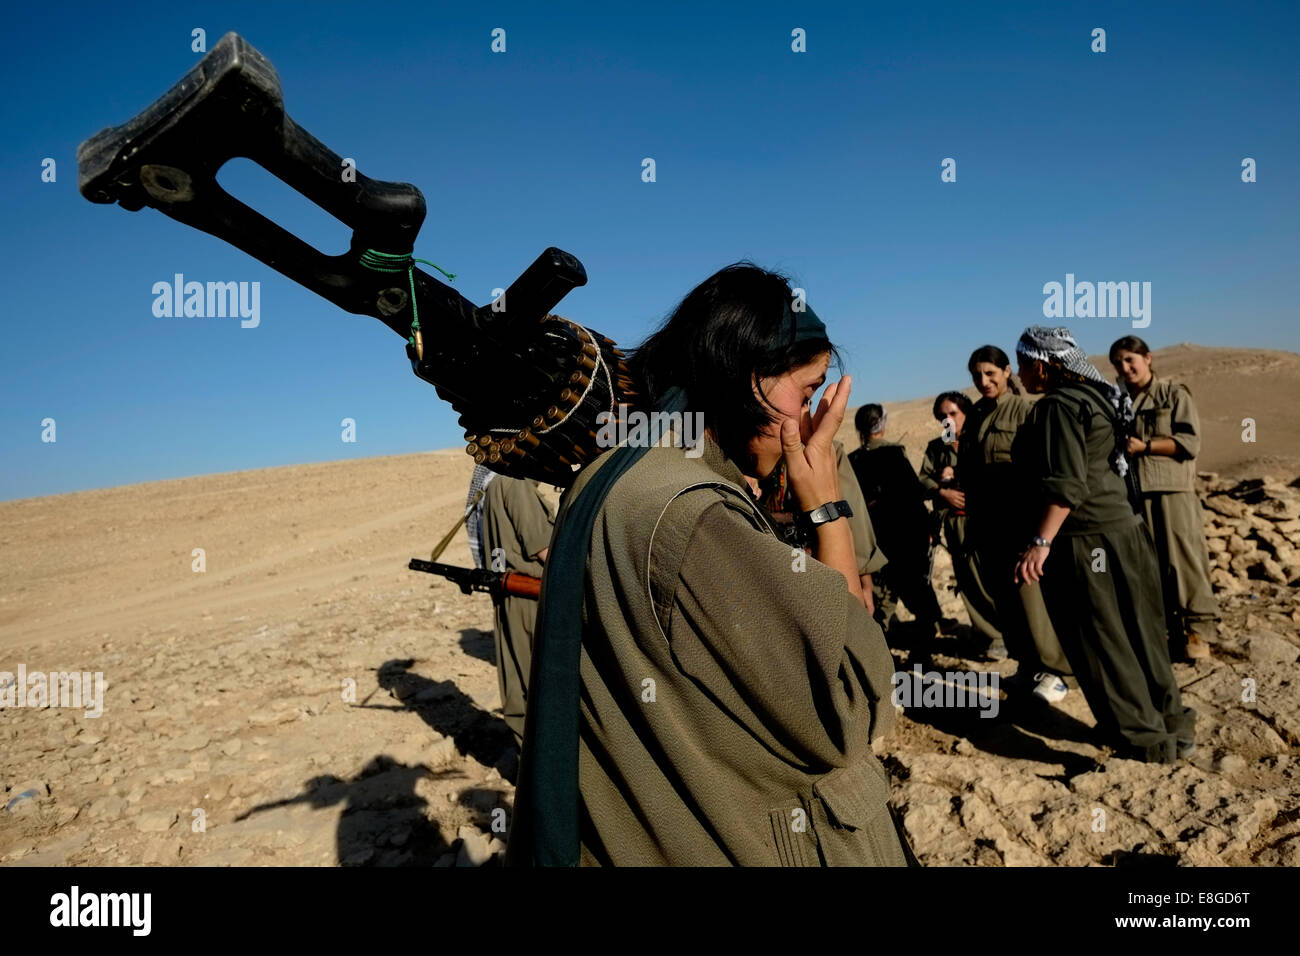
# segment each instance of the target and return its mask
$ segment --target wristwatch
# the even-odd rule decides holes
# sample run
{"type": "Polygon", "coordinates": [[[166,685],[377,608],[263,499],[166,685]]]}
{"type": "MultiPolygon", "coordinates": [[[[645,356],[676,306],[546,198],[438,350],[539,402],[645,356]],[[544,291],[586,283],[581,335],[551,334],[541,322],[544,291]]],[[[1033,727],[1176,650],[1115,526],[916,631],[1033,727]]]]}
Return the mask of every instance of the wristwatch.
{"type": "Polygon", "coordinates": [[[796,524],[804,535],[812,534],[818,525],[824,524],[835,520],[841,517],[852,517],[853,513],[849,504],[845,499],[833,502],[829,502],[807,512],[796,511],[794,515],[796,524]]]}
{"type": "Polygon", "coordinates": [[[1035,536],[1032,540],[1032,547],[1043,547],[1051,549],[1051,541],[1039,536],[1035,536]]]}

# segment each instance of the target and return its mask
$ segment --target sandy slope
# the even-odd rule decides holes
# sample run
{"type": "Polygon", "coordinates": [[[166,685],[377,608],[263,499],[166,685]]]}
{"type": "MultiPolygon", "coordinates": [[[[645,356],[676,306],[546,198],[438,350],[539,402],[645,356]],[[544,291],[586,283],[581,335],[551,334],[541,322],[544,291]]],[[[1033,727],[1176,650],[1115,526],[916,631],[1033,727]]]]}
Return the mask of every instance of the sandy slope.
{"type": "MultiPolygon", "coordinates": [[[[214,475],[0,504],[0,671],[102,670],[108,685],[102,718],[63,708],[0,710],[0,808],[0,860],[9,864],[380,864],[474,862],[501,848],[488,844],[510,807],[508,733],[498,715],[489,600],[405,569],[406,558],[425,555],[462,508],[471,461],[455,451],[214,475]],[[192,571],[194,548],[205,549],[206,572],[192,571]]],[[[1268,721],[1234,707],[1231,697],[1244,672],[1260,680],[1261,692],[1295,696],[1296,588],[1260,583],[1231,599],[1232,635],[1246,641],[1208,667],[1178,669],[1206,715],[1201,756],[1177,768],[1148,767],[1110,758],[1089,741],[1090,714],[1077,692],[1054,712],[1010,713],[997,721],[910,712],[881,750],[898,781],[895,802],[925,863],[1119,862],[1149,854],[1194,863],[1298,862],[1300,797],[1296,797],[1294,713],[1268,721]],[[1113,824],[1102,835],[1089,828],[1096,806],[1111,807],[1113,824]]],[[[1178,347],[1158,356],[1160,369],[1191,382],[1208,432],[1204,467],[1232,474],[1270,472],[1288,481],[1300,471],[1293,399],[1300,394],[1300,355],[1178,347]],[[1242,446],[1239,421],[1248,414],[1259,422],[1259,443],[1242,446]]],[[[914,455],[937,430],[924,399],[890,408],[914,455]]],[[[964,641],[949,644],[947,666],[1007,670],[1006,662],[981,660],[964,641]]],[[[446,553],[454,563],[468,563],[463,530],[446,553]]],[[[948,592],[945,606],[957,616],[961,604],[948,592]]],[[[941,555],[938,584],[951,580],[941,555]]]]}

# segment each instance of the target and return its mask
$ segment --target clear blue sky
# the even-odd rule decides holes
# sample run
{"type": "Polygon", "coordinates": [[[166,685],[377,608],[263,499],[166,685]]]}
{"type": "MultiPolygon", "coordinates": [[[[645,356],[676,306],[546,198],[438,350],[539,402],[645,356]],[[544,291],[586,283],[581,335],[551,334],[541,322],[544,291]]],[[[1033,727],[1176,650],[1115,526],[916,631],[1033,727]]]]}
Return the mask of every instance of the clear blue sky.
{"type": "MultiPolygon", "coordinates": [[[[409,371],[400,339],[376,320],[346,314],[228,245],[157,214],[91,204],[78,194],[75,147],[89,135],[136,115],[196,62],[189,31],[204,27],[210,47],[229,29],[241,33],[276,65],[290,116],[370,176],[417,184],[430,208],[415,252],[459,274],[454,286],[480,304],[552,244],[578,255],[591,277],[558,311],[634,346],[694,284],[742,257],[793,275],[847,354],[855,403],[916,397],[966,383],[965,357],[986,341],[1010,351],[1022,327],[1042,321],[1043,284],[1073,273],[1081,280],[1152,282],[1151,342],[1300,349],[1296,286],[1300,259],[1300,138],[1297,134],[1300,6],[1294,3],[864,4],[718,4],[702,16],[692,5],[640,4],[619,15],[607,4],[499,4],[359,3],[27,4],[6,23],[3,178],[4,344],[0,498],[24,497],[195,474],[452,447],[462,442],[453,411],[409,371]],[[180,272],[189,280],[261,282],[261,327],[242,330],[237,319],[155,318],[151,286],[180,272]],[[507,53],[490,52],[492,28],[507,29],[507,53]],[[1107,29],[1107,53],[1090,52],[1092,28],[1107,29]],[[1240,162],[1255,158],[1259,182],[1242,184],[1240,162]],[[792,28],[806,29],[808,53],[790,51],[792,28]],[[657,183],[641,182],[642,157],[657,160],[657,183]],[[42,158],[57,160],[57,182],[40,182],[42,158]],[[939,181],[944,157],[957,159],[957,182],[939,181]],[[340,441],[342,418],[356,419],[357,443],[340,441]],[[41,442],[43,418],[57,420],[57,443],[41,442]]],[[[224,186],[324,251],[344,250],[347,228],[243,160],[221,174],[224,186]]],[[[1127,320],[1088,318],[1070,323],[1090,353],[1132,330],[1127,320]]]]}

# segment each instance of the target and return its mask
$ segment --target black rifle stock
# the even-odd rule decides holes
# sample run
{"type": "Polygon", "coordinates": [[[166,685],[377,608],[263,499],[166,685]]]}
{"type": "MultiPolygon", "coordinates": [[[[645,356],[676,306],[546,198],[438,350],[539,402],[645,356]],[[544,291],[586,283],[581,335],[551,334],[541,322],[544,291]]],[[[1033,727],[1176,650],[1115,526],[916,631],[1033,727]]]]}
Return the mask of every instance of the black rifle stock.
{"type": "Polygon", "coordinates": [[[494,470],[568,486],[576,469],[602,452],[595,444],[595,415],[635,401],[636,388],[613,342],[550,312],[571,289],[586,284],[586,272],[575,256],[548,247],[510,286],[496,304],[479,307],[424,271],[377,272],[360,264],[367,249],[402,256],[411,254],[426,214],[425,198],[413,184],[376,181],[353,169],[355,181],[345,181],[343,159],[294,122],[285,111],[278,76],[271,63],[239,35],[229,32],[169,91],[133,119],[88,138],[78,149],[79,189],[88,200],[137,211],[147,205],[176,220],[220,238],[350,313],[374,316],[405,339],[411,338],[413,279],[422,335],[406,347],[413,371],[459,411],[471,456],[494,470]],[[328,257],[226,192],[215,180],[222,165],[236,155],[249,158],[353,229],[349,252],[328,257]]]}

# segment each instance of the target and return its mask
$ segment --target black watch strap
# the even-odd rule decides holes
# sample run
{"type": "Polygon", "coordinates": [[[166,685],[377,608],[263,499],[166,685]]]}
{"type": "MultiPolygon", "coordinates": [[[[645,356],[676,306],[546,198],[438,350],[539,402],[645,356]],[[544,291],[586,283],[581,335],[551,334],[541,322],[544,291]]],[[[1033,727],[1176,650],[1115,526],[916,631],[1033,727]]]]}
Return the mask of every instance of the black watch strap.
{"type": "Polygon", "coordinates": [[[805,533],[813,533],[817,526],[836,520],[841,517],[853,517],[853,512],[846,499],[832,502],[828,502],[815,509],[805,512],[795,512],[795,521],[805,533]]]}

